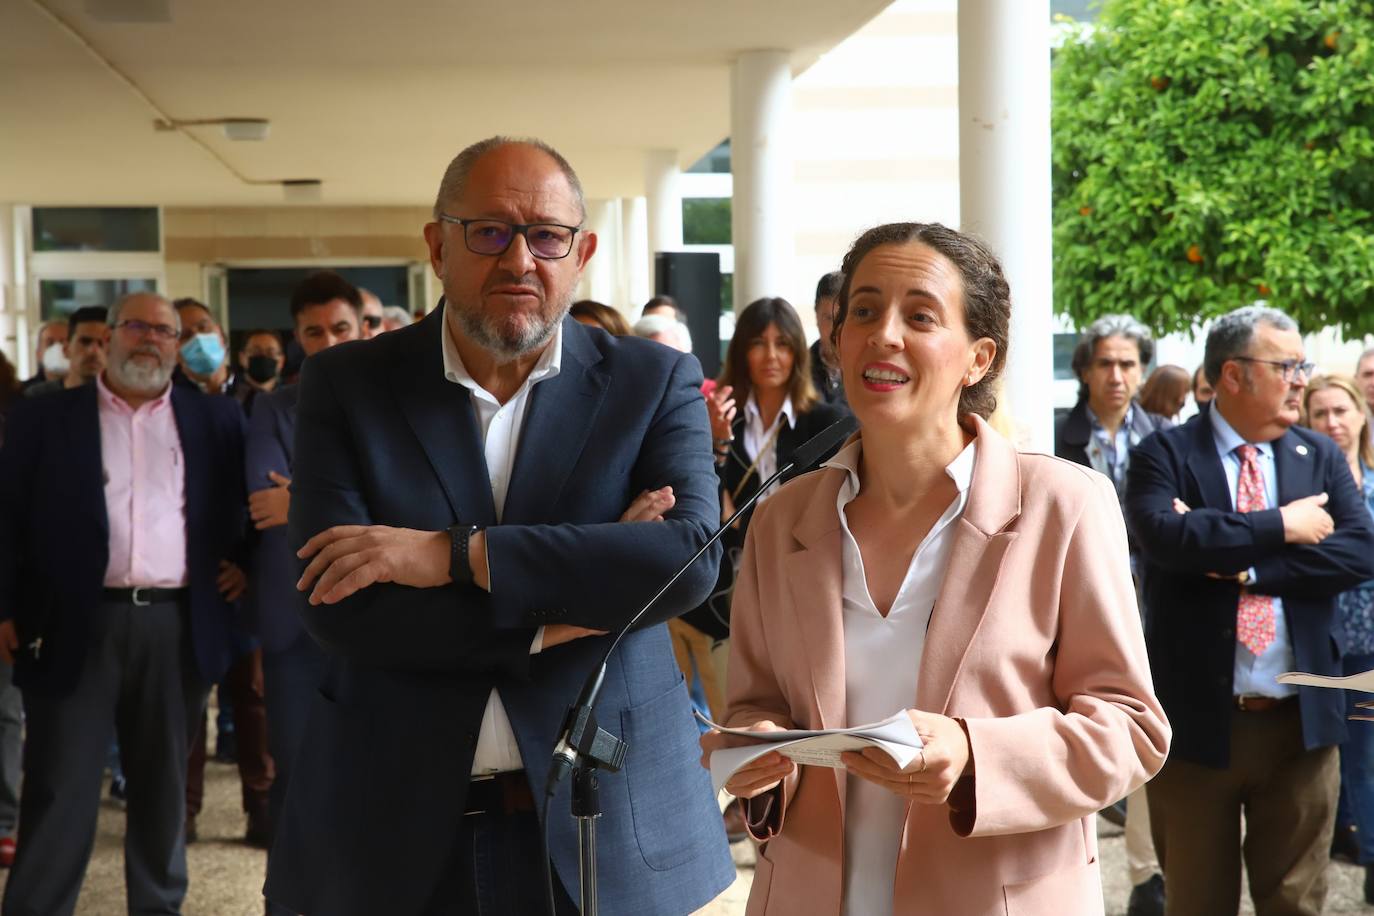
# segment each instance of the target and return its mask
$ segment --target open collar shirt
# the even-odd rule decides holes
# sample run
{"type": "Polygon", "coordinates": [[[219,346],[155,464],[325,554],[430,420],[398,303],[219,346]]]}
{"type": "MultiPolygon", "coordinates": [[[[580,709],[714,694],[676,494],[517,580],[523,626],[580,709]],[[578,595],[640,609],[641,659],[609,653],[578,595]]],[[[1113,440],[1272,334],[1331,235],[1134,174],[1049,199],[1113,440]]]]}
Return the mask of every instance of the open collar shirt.
{"type": "MultiPolygon", "coordinates": [[[[868,589],[862,554],[847,522],[846,507],[859,493],[862,439],[845,447],[823,466],[844,469],[848,474],[837,495],[837,510],[842,531],[842,607],[845,666],[846,724],[852,726],[879,721],[914,705],[924,641],[936,598],[942,586],[957,520],[966,508],[977,452],[977,439],[969,443],[944,470],[957,487],[957,494],[914,553],[892,605],[885,616],[880,613],[868,589]]],[[[843,898],[845,916],[880,916],[893,913],[894,878],[907,811],[905,800],[856,776],[846,778],[843,898]]]]}
{"type": "MultiPolygon", "coordinates": [[[[540,382],[555,377],[561,370],[563,331],[559,321],[553,337],[516,393],[504,405],[475,381],[464,365],[452,336],[451,326],[445,314],[441,334],[444,375],[447,380],[468,389],[481,434],[497,523],[501,520],[532,388],[540,382]]],[[[523,762],[508,715],[497,690],[492,689],[479,732],[471,773],[475,777],[522,769],[523,762]]],[[[537,631],[530,654],[537,653],[542,647],[543,627],[537,631]]]]}

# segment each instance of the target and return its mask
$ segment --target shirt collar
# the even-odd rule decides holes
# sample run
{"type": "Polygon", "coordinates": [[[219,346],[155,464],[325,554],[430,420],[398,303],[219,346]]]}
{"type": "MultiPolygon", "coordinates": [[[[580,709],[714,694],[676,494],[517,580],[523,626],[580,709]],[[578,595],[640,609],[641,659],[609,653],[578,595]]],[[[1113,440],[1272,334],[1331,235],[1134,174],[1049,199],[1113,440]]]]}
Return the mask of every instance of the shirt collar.
{"type": "Polygon", "coordinates": [[[1224,455],[1231,454],[1240,446],[1246,444],[1253,444],[1260,453],[1266,456],[1272,456],[1273,446],[1271,442],[1248,443],[1226,420],[1220,411],[1214,407],[1208,411],[1215,441],[1220,452],[1224,455]]]}
{"type": "MultiPolygon", "coordinates": [[[[1133,428],[1134,410],[1134,403],[1132,401],[1123,417],[1122,422],[1118,430],[1118,434],[1133,428]]],[[[1091,407],[1085,404],[1085,409],[1091,428],[1095,431],[1105,431],[1105,428],[1091,407]]]]}
{"type": "MultiPolygon", "coordinates": [[[[945,468],[946,474],[954,481],[959,492],[964,494],[970,488],[976,460],[977,446],[976,436],[945,468]]],[[[862,439],[860,438],[846,446],[821,465],[822,467],[843,469],[847,472],[849,482],[856,493],[859,487],[859,468],[862,452],[862,439]]]]}
{"type": "MultiPolygon", "coordinates": [[[[485,391],[472,377],[464,365],[455,343],[452,338],[446,313],[441,315],[441,343],[444,373],[446,379],[474,391],[485,391]]],[[[522,388],[559,374],[561,370],[563,324],[561,319],[556,326],[553,337],[540,356],[522,388]]],[[[447,310],[447,301],[442,308],[447,310]]]]}
{"type": "MultiPolygon", "coordinates": [[[[762,427],[762,418],[754,392],[750,391],[745,408],[746,420],[757,421],[762,427]]],[[[795,427],[795,412],[790,394],[785,398],[777,419],[785,417],[789,427],[795,427]]]]}
{"type": "MultiPolygon", "coordinates": [[[[104,371],[95,377],[99,402],[105,408],[118,410],[128,413],[135,413],[130,405],[111,390],[104,381],[104,371]]],[[[142,404],[139,410],[159,410],[170,402],[172,386],[170,380],[160,395],[142,404]]]]}

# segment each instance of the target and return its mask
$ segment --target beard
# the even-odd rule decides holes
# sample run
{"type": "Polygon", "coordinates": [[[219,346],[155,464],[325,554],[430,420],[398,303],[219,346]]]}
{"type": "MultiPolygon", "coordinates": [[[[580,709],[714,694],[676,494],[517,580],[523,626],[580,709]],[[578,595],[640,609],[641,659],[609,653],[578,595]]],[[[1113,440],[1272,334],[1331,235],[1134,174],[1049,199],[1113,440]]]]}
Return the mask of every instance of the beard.
{"type": "Polygon", "coordinates": [[[463,334],[502,362],[510,362],[540,349],[551,339],[560,323],[571,307],[573,290],[569,289],[559,300],[550,300],[544,296],[545,290],[537,275],[531,274],[519,278],[507,274],[493,276],[486,285],[490,287],[519,284],[537,290],[541,298],[540,308],[532,312],[524,311],[493,315],[480,305],[446,296],[446,301],[463,334]]]}
{"type": "Polygon", "coordinates": [[[106,371],[111,374],[120,385],[139,394],[149,395],[159,393],[169,382],[176,359],[164,360],[161,352],[151,347],[138,347],[123,355],[109,359],[106,371]],[[152,355],[159,361],[153,365],[134,361],[136,355],[152,355]]]}

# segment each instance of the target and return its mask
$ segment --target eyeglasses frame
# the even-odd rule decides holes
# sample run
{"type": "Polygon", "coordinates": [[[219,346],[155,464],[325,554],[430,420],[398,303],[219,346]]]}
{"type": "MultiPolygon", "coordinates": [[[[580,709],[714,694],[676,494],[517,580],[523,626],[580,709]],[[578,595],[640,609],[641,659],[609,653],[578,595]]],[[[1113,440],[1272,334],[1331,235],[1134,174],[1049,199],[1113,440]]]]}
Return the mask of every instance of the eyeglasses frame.
{"type": "Polygon", "coordinates": [[[577,234],[582,231],[582,225],[574,226],[548,221],[525,224],[518,224],[495,218],[488,217],[467,219],[441,213],[437,215],[439,221],[458,225],[462,228],[465,247],[472,253],[481,256],[498,257],[506,253],[517,235],[524,237],[527,249],[534,258],[541,260],[562,260],[569,256],[575,246],[577,234]],[[467,225],[479,222],[487,222],[500,223],[513,229],[510,239],[505,247],[498,252],[482,252],[474,250],[467,236],[467,225]],[[550,226],[568,230],[572,233],[567,251],[559,257],[549,257],[537,254],[530,245],[527,233],[529,229],[542,226],[550,226]]]}
{"type": "Polygon", "coordinates": [[[1309,381],[1312,377],[1316,368],[1316,363],[1304,360],[1273,360],[1244,356],[1237,356],[1232,358],[1241,362],[1260,363],[1275,366],[1281,370],[1281,376],[1284,382],[1291,384],[1299,372],[1309,381]]]}

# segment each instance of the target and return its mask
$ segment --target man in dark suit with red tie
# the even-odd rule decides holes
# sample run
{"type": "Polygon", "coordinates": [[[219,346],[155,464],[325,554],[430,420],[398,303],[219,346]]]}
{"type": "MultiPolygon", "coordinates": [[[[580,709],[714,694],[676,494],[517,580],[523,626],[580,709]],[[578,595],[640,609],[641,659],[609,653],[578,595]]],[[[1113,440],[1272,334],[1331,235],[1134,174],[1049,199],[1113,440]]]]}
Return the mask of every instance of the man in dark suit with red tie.
{"type": "Polygon", "coordinates": [[[1134,449],[1127,482],[1126,515],[1143,557],[1148,646],[1156,691],[1175,730],[1170,759],[1149,787],[1152,829],[1165,875],[1169,915],[1225,916],[1238,910],[1242,855],[1257,912],[1320,913],[1339,782],[1337,747],[1346,735],[1342,692],[1279,684],[1276,675],[1293,670],[1340,675],[1341,639],[1334,596],[1374,576],[1374,532],[1343,455],[1330,439],[1297,426],[1301,396],[1311,370],[1295,322],[1278,310],[1252,305],[1218,319],[1208,333],[1204,369],[1217,394],[1213,403],[1185,425],[1147,437],[1134,449]]]}

